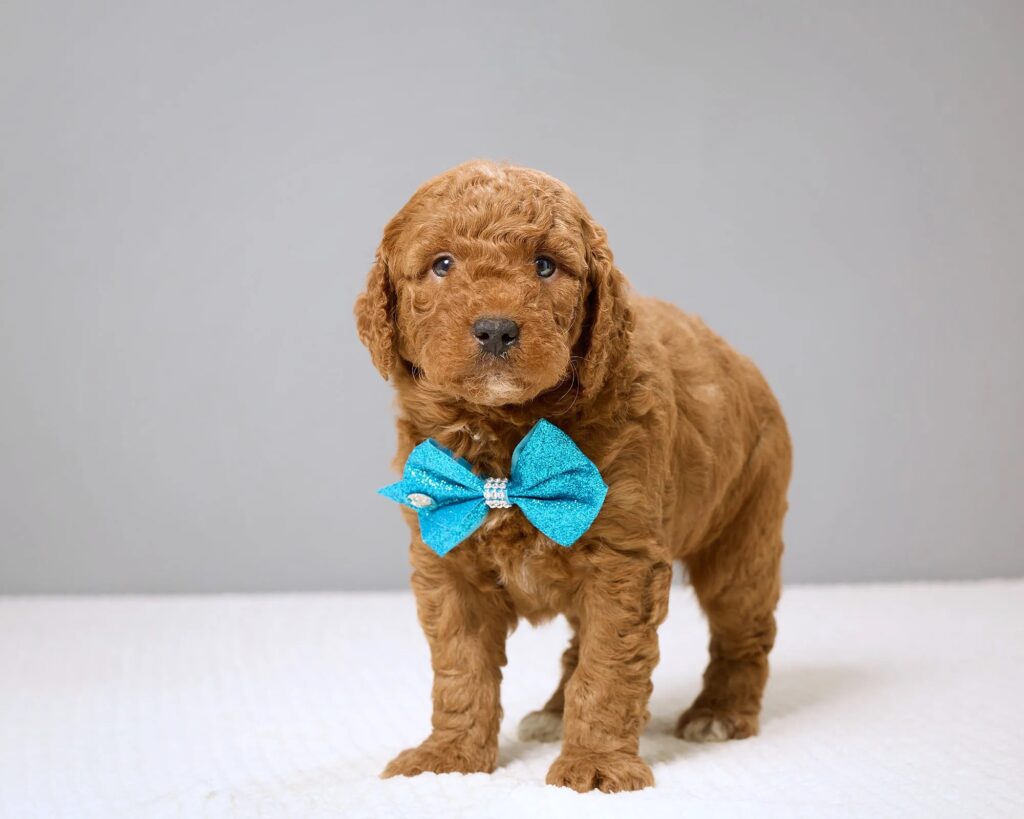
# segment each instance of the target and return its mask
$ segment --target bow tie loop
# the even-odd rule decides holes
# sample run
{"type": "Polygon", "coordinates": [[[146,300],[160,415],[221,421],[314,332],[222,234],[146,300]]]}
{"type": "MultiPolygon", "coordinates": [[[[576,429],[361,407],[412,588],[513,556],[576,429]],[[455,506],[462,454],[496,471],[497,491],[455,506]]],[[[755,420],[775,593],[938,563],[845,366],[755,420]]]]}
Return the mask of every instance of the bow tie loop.
{"type": "Polygon", "coordinates": [[[579,449],[568,435],[546,420],[540,420],[514,450],[509,478],[482,478],[473,473],[470,465],[430,438],[414,448],[405,465],[402,480],[381,489],[380,494],[417,511],[422,539],[436,552],[442,556],[471,535],[483,522],[489,510],[518,506],[530,522],[545,535],[566,548],[573,545],[591,525],[602,507],[608,490],[598,469],[579,449]]]}

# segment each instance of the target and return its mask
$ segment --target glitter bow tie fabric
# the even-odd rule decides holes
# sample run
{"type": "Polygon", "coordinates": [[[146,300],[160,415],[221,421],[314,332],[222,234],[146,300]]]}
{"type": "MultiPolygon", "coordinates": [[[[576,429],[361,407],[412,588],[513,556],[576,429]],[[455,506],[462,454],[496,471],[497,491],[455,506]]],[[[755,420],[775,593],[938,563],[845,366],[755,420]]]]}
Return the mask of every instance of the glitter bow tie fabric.
{"type": "Polygon", "coordinates": [[[430,439],[418,445],[411,453],[405,465],[402,480],[379,490],[381,494],[417,511],[422,539],[441,557],[468,537],[482,524],[490,508],[518,506],[533,525],[549,538],[565,547],[573,545],[593,523],[605,499],[607,488],[597,468],[564,432],[546,420],[540,420],[517,446],[512,455],[510,478],[482,478],[473,473],[470,464],[430,439]]]}

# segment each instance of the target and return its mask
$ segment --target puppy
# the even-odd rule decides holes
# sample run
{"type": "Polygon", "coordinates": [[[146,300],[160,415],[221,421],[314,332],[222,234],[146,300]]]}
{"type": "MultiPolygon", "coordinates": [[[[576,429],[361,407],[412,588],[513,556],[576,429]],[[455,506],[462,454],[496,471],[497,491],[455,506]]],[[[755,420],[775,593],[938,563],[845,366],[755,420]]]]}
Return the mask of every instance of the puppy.
{"type": "Polygon", "coordinates": [[[758,369],[695,318],[663,302],[634,295],[614,263],[605,233],[566,185],[536,170],[477,161],[461,165],[425,183],[388,224],[355,310],[359,334],[377,368],[398,392],[398,468],[416,445],[430,437],[470,462],[481,476],[508,476],[513,448],[539,419],[547,419],[569,435],[601,472],[609,491],[596,521],[571,549],[558,545],[536,530],[517,508],[490,510],[481,528],[442,558],[423,543],[414,511],[402,508],[411,532],[412,583],[434,670],[432,732],[418,747],[405,750],[389,763],[382,776],[494,771],[501,715],[499,693],[507,636],[521,617],[535,624],[563,614],[574,635],[562,658],[562,678],[549,701],[519,724],[522,739],[562,740],[561,752],[547,774],[547,783],[577,790],[627,791],[653,785],[652,769],[638,756],[639,737],[647,721],[652,671],[659,659],[658,626],[666,616],[673,560],[680,560],[710,624],[710,657],[700,695],[678,720],[677,736],[702,743],[755,735],[775,629],[791,446],[781,410],[758,369]]]}

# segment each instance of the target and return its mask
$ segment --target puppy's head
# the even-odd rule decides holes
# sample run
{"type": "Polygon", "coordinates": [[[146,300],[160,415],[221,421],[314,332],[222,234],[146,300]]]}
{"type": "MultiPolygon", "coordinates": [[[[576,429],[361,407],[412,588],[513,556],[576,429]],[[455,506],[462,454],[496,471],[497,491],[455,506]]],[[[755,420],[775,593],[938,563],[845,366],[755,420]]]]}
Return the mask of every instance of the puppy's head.
{"type": "Polygon", "coordinates": [[[387,226],[363,293],[355,304],[359,335],[385,379],[401,366],[413,370],[421,383],[463,400],[490,406],[526,403],[545,392],[575,380],[585,396],[596,393],[626,346],[632,321],[621,273],[615,268],[604,230],[594,222],[578,199],[563,183],[534,170],[474,161],[455,168],[424,184],[387,226]]]}

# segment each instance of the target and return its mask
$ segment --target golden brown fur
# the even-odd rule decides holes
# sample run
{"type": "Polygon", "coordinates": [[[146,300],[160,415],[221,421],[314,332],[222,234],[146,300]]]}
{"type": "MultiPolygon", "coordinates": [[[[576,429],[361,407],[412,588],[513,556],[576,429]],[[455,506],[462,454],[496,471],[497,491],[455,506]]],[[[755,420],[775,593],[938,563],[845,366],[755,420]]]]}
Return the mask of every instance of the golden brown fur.
{"type": "Polygon", "coordinates": [[[489,476],[508,475],[512,449],[537,420],[545,417],[569,434],[601,471],[610,493],[591,529],[571,549],[557,546],[532,527],[517,509],[491,510],[483,527],[442,559],[421,542],[415,513],[402,508],[412,534],[410,553],[419,617],[430,645],[434,672],[432,734],[391,761],[383,775],[494,770],[501,713],[499,691],[507,635],[521,616],[535,624],[562,613],[576,632],[563,658],[563,679],[540,716],[563,725],[563,748],[546,781],[580,790],[633,790],[653,784],[651,769],[638,757],[638,738],[647,720],[652,671],[659,658],[657,629],[667,612],[672,562],[680,559],[708,618],[712,640],[703,691],[679,720],[677,735],[694,740],[740,738],[756,734],[780,587],[781,534],[790,469],[790,443],[780,408],[756,367],[694,318],[663,302],[634,296],[613,261],[603,230],[562,182],[528,169],[472,161],[427,182],[389,223],[356,309],[359,333],[378,368],[397,387],[399,465],[417,443],[431,436],[489,476]],[[508,315],[521,325],[519,344],[503,359],[483,359],[469,327],[480,315],[508,315]],[[533,264],[538,253],[553,258],[558,270],[549,280],[537,277],[533,264]],[[431,262],[441,253],[451,254],[455,265],[443,279],[431,274],[431,262]]]}

